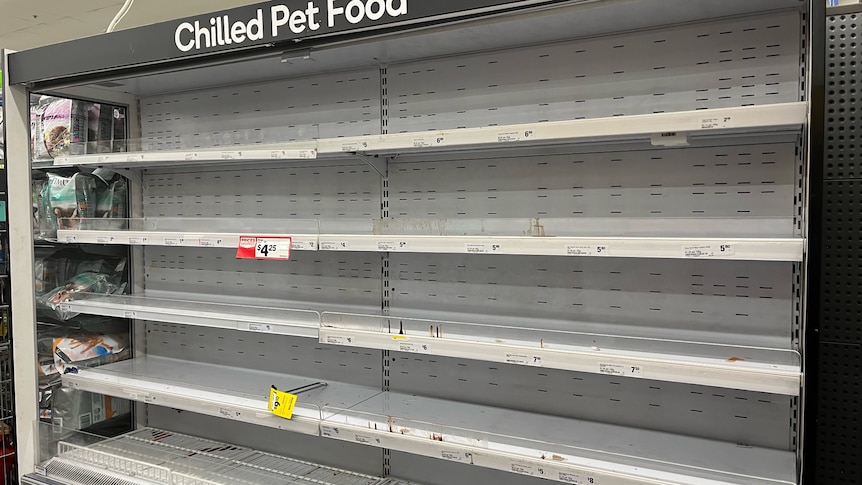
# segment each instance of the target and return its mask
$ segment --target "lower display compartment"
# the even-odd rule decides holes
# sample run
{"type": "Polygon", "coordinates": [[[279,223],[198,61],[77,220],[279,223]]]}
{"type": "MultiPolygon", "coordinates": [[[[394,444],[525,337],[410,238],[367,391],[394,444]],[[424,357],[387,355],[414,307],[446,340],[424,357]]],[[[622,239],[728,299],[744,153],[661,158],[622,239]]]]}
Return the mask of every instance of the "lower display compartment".
{"type": "Polygon", "coordinates": [[[578,420],[392,392],[328,381],[324,387],[300,394],[293,420],[285,420],[269,413],[267,406],[270,385],[289,390],[317,383],[314,379],[150,356],[64,375],[65,386],[234,420],[468,464],[567,483],[618,485],[640,484],[745,485],[796,484],[796,460],[793,452],[769,449],[578,420]]]}
{"type": "Polygon", "coordinates": [[[230,444],[153,428],[143,428],[120,436],[106,439],[78,432],[67,432],[57,443],[52,455],[38,469],[38,474],[25,482],[30,483],[83,485],[96,484],[129,485],[185,485],[274,484],[278,483],[302,485],[412,485],[408,482],[392,478],[380,478],[280,456],[230,444]]]}

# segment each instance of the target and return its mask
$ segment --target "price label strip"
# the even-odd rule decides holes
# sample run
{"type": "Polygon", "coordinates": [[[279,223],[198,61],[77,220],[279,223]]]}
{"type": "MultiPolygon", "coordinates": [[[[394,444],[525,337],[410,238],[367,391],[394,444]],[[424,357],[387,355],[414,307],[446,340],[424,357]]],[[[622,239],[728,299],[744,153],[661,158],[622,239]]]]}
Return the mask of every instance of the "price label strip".
{"type": "Polygon", "coordinates": [[[293,242],[291,237],[271,237],[241,236],[236,255],[237,259],[278,260],[286,261],[290,259],[291,250],[293,246],[293,242]]]}
{"type": "Polygon", "coordinates": [[[288,420],[292,419],[293,414],[296,406],[299,394],[322,388],[328,385],[323,382],[317,382],[287,391],[280,391],[274,386],[271,387],[268,401],[268,410],[273,414],[288,420]]]}
{"type": "Polygon", "coordinates": [[[735,246],[730,243],[724,243],[720,244],[707,244],[687,246],[683,247],[683,256],[686,258],[718,258],[735,256],[735,246]]]}

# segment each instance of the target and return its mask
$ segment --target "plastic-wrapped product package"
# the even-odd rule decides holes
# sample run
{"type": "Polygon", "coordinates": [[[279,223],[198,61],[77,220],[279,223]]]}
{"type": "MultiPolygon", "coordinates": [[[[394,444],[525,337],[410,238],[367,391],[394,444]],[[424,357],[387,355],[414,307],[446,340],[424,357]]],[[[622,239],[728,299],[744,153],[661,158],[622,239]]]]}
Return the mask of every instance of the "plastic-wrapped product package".
{"type": "Polygon", "coordinates": [[[79,314],[63,309],[63,304],[81,293],[112,294],[124,293],[126,287],[125,283],[120,283],[116,274],[91,271],[86,271],[78,274],[60,286],[44,294],[38,298],[37,306],[51,312],[53,317],[61,321],[68,321],[79,314]]]}
{"type": "Polygon", "coordinates": [[[86,153],[99,153],[99,129],[101,105],[96,103],[91,103],[86,106],[87,110],[87,136],[86,153]]]}
{"type": "Polygon", "coordinates": [[[57,428],[69,430],[81,430],[86,429],[95,424],[120,415],[129,413],[132,409],[129,401],[91,393],[59,387],[53,391],[53,400],[51,412],[51,420],[57,428]]]}
{"type": "Polygon", "coordinates": [[[127,337],[122,334],[93,334],[83,333],[74,335],[64,335],[56,337],[41,337],[38,342],[38,351],[40,363],[40,371],[43,376],[61,375],[71,368],[96,366],[128,359],[128,348],[127,337]]]}
{"type": "Polygon", "coordinates": [[[46,231],[41,231],[47,238],[56,237],[56,229],[76,229],[78,219],[95,217],[97,202],[97,178],[89,174],[77,173],[70,177],[66,177],[48,172],[48,179],[42,190],[41,200],[43,208],[39,215],[45,219],[46,231]]]}
{"type": "Polygon", "coordinates": [[[40,97],[31,96],[30,117],[31,149],[31,156],[34,161],[39,161],[50,160],[50,156],[44,141],[44,134],[42,128],[42,116],[46,107],[52,98],[46,97],[40,97]]]}
{"type": "Polygon", "coordinates": [[[89,118],[88,114],[90,103],[74,100],[55,98],[45,107],[41,117],[41,132],[49,158],[67,155],[79,155],[85,153],[88,134],[89,118]]]}
{"type": "Polygon", "coordinates": [[[126,288],[125,280],[126,258],[119,256],[97,256],[83,251],[77,248],[65,248],[59,251],[37,251],[35,273],[36,279],[37,311],[40,318],[64,323],[78,314],[61,310],[62,304],[81,293],[119,294],[124,292],[126,288]]]}
{"type": "Polygon", "coordinates": [[[112,132],[112,152],[122,152],[126,151],[126,114],[125,109],[114,107],[112,110],[113,131],[112,132]]]}

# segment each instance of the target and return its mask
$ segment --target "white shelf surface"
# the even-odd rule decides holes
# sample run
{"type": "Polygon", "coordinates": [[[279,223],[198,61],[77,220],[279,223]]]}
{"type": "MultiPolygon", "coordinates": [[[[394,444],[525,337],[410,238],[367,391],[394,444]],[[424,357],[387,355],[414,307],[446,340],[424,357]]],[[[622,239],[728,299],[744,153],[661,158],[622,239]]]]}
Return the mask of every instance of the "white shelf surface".
{"type": "Polygon", "coordinates": [[[773,485],[795,483],[795,455],[791,453],[537,414],[395,393],[337,383],[301,396],[292,421],[277,418],[266,411],[266,396],[271,384],[285,390],[314,382],[310,379],[150,356],[63,375],[64,385],[79,389],[309,434],[385,448],[570,483],[595,483],[610,484],[773,485]]]}
{"type": "Polygon", "coordinates": [[[177,218],[67,220],[65,225],[72,227],[58,230],[58,241],[70,243],[237,248],[242,236],[292,238],[292,249],[303,251],[436,253],[646,258],[746,260],[767,261],[803,261],[805,239],[793,236],[789,218],[578,218],[464,219],[450,220],[428,219],[351,219],[305,220],[177,218]]]}
{"type": "Polygon", "coordinates": [[[63,219],[60,225],[65,228],[58,229],[57,241],[67,243],[106,244],[113,245],[168,246],[211,248],[239,248],[240,238],[244,236],[279,238],[292,237],[291,245],[292,251],[317,251],[319,224],[317,220],[289,220],[254,218],[142,218],[140,219],[63,219]]]}
{"type": "Polygon", "coordinates": [[[685,383],[796,396],[801,388],[801,358],[796,350],[641,337],[629,337],[557,329],[578,327],[577,322],[547,322],[477,315],[434,312],[406,312],[384,317],[371,308],[310,302],[243,299],[151,291],[137,295],[81,294],[61,306],[61,310],[76,313],[254,332],[314,338],[325,344],[444,356],[625,377],[685,383]]]}
{"type": "Polygon", "coordinates": [[[333,403],[349,406],[374,396],[378,391],[345,384],[331,385],[300,395],[293,418],[287,421],[268,412],[267,405],[271,385],[286,391],[318,382],[312,379],[278,373],[257,371],[151,356],[147,356],[95,368],[79,368],[77,372],[63,375],[63,384],[67,387],[168,407],[306,434],[318,435],[322,408],[333,403]]]}
{"type": "Polygon", "coordinates": [[[289,483],[299,485],[387,485],[391,483],[409,483],[360,474],[224,443],[153,428],[143,428],[123,435],[90,443],[97,438],[74,432],[57,445],[57,454],[43,465],[47,477],[61,480],[71,476],[91,478],[85,483],[107,483],[96,480],[107,475],[141,484],[190,485],[216,485],[289,483]]]}
{"type": "MultiPolygon", "coordinates": [[[[78,166],[121,167],[149,167],[163,165],[180,165],[246,162],[251,161],[275,161],[312,160],[317,158],[316,142],[295,142],[284,144],[266,145],[229,146],[218,148],[198,148],[186,150],[160,150],[151,144],[131,141],[130,148],[135,151],[126,151],[114,153],[100,153],[81,155],[57,156],[53,161],[53,166],[58,167],[78,166]]],[[[86,147],[73,147],[71,151],[86,151],[86,147]]]]}
{"type": "Polygon", "coordinates": [[[537,144],[594,143],[628,140],[650,140],[656,135],[675,133],[690,136],[731,135],[743,133],[798,129],[806,122],[807,106],[804,102],[778,104],[599,118],[447,130],[318,140],[319,155],[347,152],[378,154],[395,154],[413,151],[448,150],[487,148],[516,144],[537,144]]]}
{"type": "Polygon", "coordinates": [[[432,219],[320,220],[320,250],[335,251],[531,255],[590,257],[609,257],[791,261],[802,261],[805,239],[793,237],[792,218],[622,218],[540,218],[432,219]]]}
{"type": "Polygon", "coordinates": [[[137,295],[119,295],[77,294],[74,299],[61,304],[62,311],[94,315],[183,324],[202,327],[221,328],[267,334],[275,334],[317,338],[320,316],[318,312],[310,309],[305,305],[276,300],[252,299],[235,299],[222,296],[216,297],[194,294],[175,294],[153,292],[137,295]]]}
{"type": "Polygon", "coordinates": [[[55,166],[106,166],[139,167],[176,164],[286,160],[308,160],[320,157],[355,153],[370,154],[396,154],[410,152],[447,151],[531,144],[537,145],[610,142],[662,139],[662,135],[672,133],[691,137],[765,132],[798,129],[806,122],[807,106],[804,102],[676,112],[473,128],[336,138],[291,142],[275,145],[255,145],[233,146],[214,149],[159,150],[157,142],[142,140],[128,142],[133,148],[140,151],[59,157],[53,161],[55,166]]]}
{"type": "Polygon", "coordinates": [[[801,358],[798,352],[789,350],[652,338],[637,338],[571,331],[552,330],[548,328],[577,328],[576,322],[557,322],[530,328],[542,322],[473,315],[473,319],[484,323],[470,323],[393,315],[389,316],[323,312],[319,334],[320,342],[326,344],[378,349],[428,355],[435,355],[633,378],[656,380],[797,396],[802,385],[801,358]]]}
{"type": "Polygon", "coordinates": [[[761,485],[795,484],[795,453],[765,449],[761,449],[655,432],[442,400],[391,393],[383,393],[348,409],[328,408],[321,428],[323,436],[512,472],[567,483],[599,483],[605,485],[654,484],[722,485],[732,484],[761,485]]]}

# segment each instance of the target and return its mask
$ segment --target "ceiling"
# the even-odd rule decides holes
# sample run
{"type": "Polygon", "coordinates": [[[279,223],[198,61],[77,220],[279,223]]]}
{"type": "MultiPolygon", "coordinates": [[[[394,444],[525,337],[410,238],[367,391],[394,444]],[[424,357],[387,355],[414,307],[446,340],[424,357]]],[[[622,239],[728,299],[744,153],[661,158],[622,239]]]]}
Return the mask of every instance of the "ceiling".
{"type": "MultiPolygon", "coordinates": [[[[123,4],[124,0],[66,0],[59,2],[52,0],[0,0],[0,48],[22,50],[98,34],[103,32],[123,4]]],[[[122,22],[118,25],[117,30],[145,25],[168,20],[228,9],[233,7],[257,3],[262,0],[136,0],[122,22]]]]}

